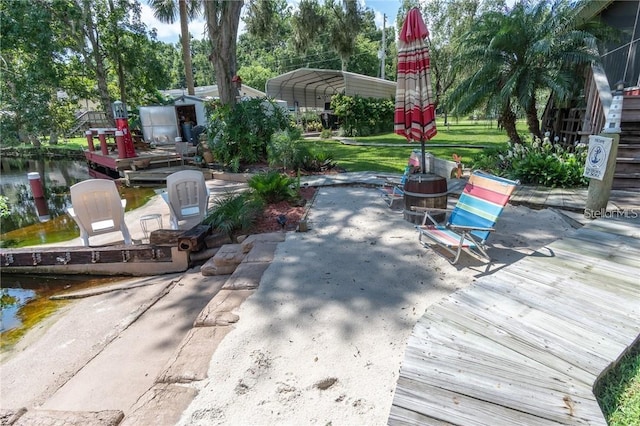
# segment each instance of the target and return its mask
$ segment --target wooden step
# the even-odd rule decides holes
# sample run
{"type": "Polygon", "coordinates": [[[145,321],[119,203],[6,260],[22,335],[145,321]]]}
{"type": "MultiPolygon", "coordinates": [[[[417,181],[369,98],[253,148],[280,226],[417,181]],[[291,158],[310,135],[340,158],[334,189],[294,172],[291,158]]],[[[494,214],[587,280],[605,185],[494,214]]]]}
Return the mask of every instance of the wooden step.
{"type": "Polygon", "coordinates": [[[616,160],[616,164],[615,173],[627,174],[632,173],[640,173],[640,158],[621,158],[619,155],[616,160]]]}
{"type": "Polygon", "coordinates": [[[636,159],[640,158],[640,144],[631,144],[621,143],[618,147],[617,158],[630,159],[636,159]]]}
{"type": "Polygon", "coordinates": [[[619,173],[616,167],[616,171],[614,174],[612,189],[635,190],[640,191],[640,171],[636,172],[631,172],[619,173]]]}

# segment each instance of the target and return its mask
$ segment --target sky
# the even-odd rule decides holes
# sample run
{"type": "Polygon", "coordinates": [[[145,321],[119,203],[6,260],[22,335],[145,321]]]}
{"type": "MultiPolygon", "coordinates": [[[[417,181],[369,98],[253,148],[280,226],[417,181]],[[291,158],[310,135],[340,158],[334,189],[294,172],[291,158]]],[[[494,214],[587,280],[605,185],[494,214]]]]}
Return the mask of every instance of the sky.
{"type": "MultiPolygon", "coordinates": [[[[153,15],[153,11],[148,5],[146,0],[140,0],[142,8],[142,19],[149,28],[156,28],[158,40],[163,42],[172,43],[177,42],[180,34],[180,29],[179,22],[170,25],[159,22],[153,15]]],[[[386,15],[386,26],[389,27],[395,24],[396,15],[401,3],[401,0],[360,0],[361,4],[375,11],[375,22],[378,27],[382,29],[383,21],[383,15],[386,15]]],[[[205,25],[204,18],[196,21],[190,22],[189,29],[192,36],[196,39],[200,39],[205,38],[205,25]]],[[[297,0],[288,0],[291,4],[295,5],[297,0]]],[[[241,20],[240,25],[240,31],[242,32],[243,24],[241,20]]]]}

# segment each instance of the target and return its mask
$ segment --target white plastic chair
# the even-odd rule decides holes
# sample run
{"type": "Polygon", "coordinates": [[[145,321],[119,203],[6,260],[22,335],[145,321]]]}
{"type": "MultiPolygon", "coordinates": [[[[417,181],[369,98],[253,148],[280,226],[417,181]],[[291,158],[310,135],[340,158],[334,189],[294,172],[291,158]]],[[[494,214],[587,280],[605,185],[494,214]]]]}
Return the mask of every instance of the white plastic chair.
{"type": "Polygon", "coordinates": [[[161,194],[164,200],[169,205],[170,213],[170,221],[171,229],[189,229],[198,224],[205,218],[207,211],[209,199],[209,191],[206,185],[203,173],[197,170],[183,170],[172,174],[167,177],[167,192],[161,194]]]}
{"type": "Polygon", "coordinates": [[[123,234],[125,244],[131,245],[132,241],[130,233],[124,219],[124,208],[127,200],[121,200],[115,182],[110,180],[102,179],[89,179],[71,186],[70,190],[72,207],[67,209],[68,213],[75,221],[80,229],[80,233],[84,246],[89,246],[89,237],[96,235],[119,231],[123,234]]]}

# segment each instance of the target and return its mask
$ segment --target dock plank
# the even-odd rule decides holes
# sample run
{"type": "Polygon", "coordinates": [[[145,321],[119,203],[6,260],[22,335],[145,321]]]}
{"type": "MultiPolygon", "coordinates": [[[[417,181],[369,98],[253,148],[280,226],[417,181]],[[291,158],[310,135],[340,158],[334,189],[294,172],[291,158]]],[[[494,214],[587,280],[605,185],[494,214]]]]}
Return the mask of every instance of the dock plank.
{"type": "Polygon", "coordinates": [[[571,375],[582,370],[589,373],[586,377],[590,380],[609,364],[606,358],[596,353],[590,348],[581,347],[581,343],[589,337],[589,333],[578,327],[570,327],[559,318],[536,311],[528,306],[503,298],[496,303],[492,303],[493,296],[484,291],[475,293],[457,293],[454,302],[442,307],[443,315],[448,315],[450,320],[459,325],[462,330],[471,330],[491,336],[492,340],[504,346],[517,348],[526,353],[532,359],[546,365],[557,365],[558,370],[571,375]],[[462,309],[456,299],[466,302],[462,309]],[[565,361],[561,365],[558,361],[565,361]]]}
{"type": "MultiPolygon", "coordinates": [[[[389,425],[407,424],[424,425],[443,424],[450,425],[483,426],[490,425],[497,426],[530,425],[549,426],[553,425],[558,426],[557,422],[547,420],[508,407],[492,404],[458,393],[420,382],[400,377],[394,398],[394,408],[389,419],[389,425]],[[395,410],[396,406],[403,410],[395,410]],[[428,398],[423,397],[428,394],[428,398]]],[[[605,425],[604,419],[602,423],[592,423],[605,425]]],[[[587,424],[586,422],[576,424],[587,424]]]]}
{"type": "Polygon", "coordinates": [[[472,354],[466,350],[454,349],[447,345],[430,339],[431,345],[423,341],[428,351],[417,351],[415,345],[407,351],[403,367],[407,369],[403,377],[424,384],[464,395],[485,403],[506,407],[530,414],[537,418],[545,419],[559,423],[565,423],[570,415],[569,410],[561,413],[557,408],[564,405],[564,401],[573,401],[573,416],[588,419],[598,418],[601,414],[597,402],[589,390],[565,376],[556,374],[552,369],[543,368],[539,365],[522,366],[517,360],[523,356],[514,352],[515,359],[504,358],[491,353],[491,345],[485,346],[488,350],[478,356],[477,351],[472,354]]]}
{"type": "Polygon", "coordinates": [[[529,269],[521,269],[516,267],[504,272],[498,279],[511,279],[516,282],[527,284],[539,283],[539,285],[549,285],[555,288],[559,296],[573,300],[589,306],[595,311],[599,312],[602,319],[615,321],[619,320],[626,322],[631,319],[640,320],[639,304],[636,298],[638,291],[627,293],[618,294],[615,289],[616,283],[605,285],[598,278],[589,275],[576,277],[569,275],[560,279],[555,271],[550,272],[539,268],[529,269]],[[618,318],[622,307],[624,311],[624,317],[618,318]]]}
{"type": "Polygon", "coordinates": [[[415,326],[408,342],[389,419],[389,424],[430,424],[499,425],[528,424],[605,425],[606,421],[592,392],[595,383],[640,337],[640,234],[637,221],[616,219],[595,221],[568,237],[553,243],[513,264],[480,278],[470,286],[451,295],[429,308],[415,326]]]}
{"type": "Polygon", "coordinates": [[[476,285],[493,292],[495,287],[500,287],[509,292],[510,297],[523,303],[529,303],[532,308],[551,314],[554,314],[566,322],[579,325],[583,325],[589,329],[598,331],[604,338],[625,344],[640,332],[640,326],[629,325],[629,320],[618,322],[612,327],[610,323],[611,317],[610,312],[616,313],[620,311],[612,305],[604,314],[601,310],[602,304],[590,299],[586,300],[570,297],[553,286],[540,284],[538,289],[532,289],[528,286],[519,285],[521,277],[517,280],[503,276],[490,280],[483,280],[476,285]],[[585,309],[591,315],[584,316],[585,309]]]}
{"type": "Polygon", "coordinates": [[[571,276],[586,282],[590,282],[604,290],[627,294],[632,297],[637,294],[639,285],[637,277],[637,269],[632,266],[619,264],[609,261],[600,260],[596,263],[593,258],[571,251],[567,251],[553,247],[553,256],[548,256],[544,258],[532,256],[527,257],[517,262],[517,268],[528,272],[528,275],[545,274],[551,279],[556,279],[560,276],[571,276]]]}

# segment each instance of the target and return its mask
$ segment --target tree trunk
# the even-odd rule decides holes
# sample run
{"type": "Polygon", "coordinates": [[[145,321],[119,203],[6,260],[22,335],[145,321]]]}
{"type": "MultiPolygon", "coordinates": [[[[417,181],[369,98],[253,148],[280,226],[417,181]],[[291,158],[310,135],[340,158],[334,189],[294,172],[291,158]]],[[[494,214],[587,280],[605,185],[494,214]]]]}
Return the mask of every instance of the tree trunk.
{"type": "Polygon", "coordinates": [[[96,25],[94,22],[90,4],[85,3],[85,9],[82,11],[85,15],[86,21],[85,33],[91,44],[92,53],[95,64],[95,70],[99,95],[102,106],[109,120],[113,121],[113,113],[111,107],[111,101],[108,90],[107,81],[107,74],[104,63],[104,59],[100,51],[99,37],[96,25]]]}
{"type": "Polygon", "coordinates": [[[535,137],[542,140],[542,134],[540,129],[540,125],[537,114],[537,109],[534,101],[532,100],[531,104],[526,110],[526,119],[529,132],[535,137]]]}
{"type": "MultiPolygon", "coordinates": [[[[122,58],[122,54],[120,44],[120,36],[119,29],[117,23],[113,22],[112,26],[111,31],[113,31],[115,54],[115,59],[117,71],[120,96],[120,101],[126,104],[127,100],[126,93],[126,87],[124,67],[122,58]]],[[[110,13],[113,14],[115,13],[115,8],[112,0],[109,0],[108,4],[109,4],[110,13]]]]}
{"type": "Polygon", "coordinates": [[[508,103],[503,110],[500,120],[511,142],[521,144],[522,141],[517,131],[516,126],[516,117],[511,108],[510,103],[508,103]]]}
{"type": "Polygon", "coordinates": [[[187,90],[189,95],[195,95],[195,89],[191,57],[190,40],[190,34],[188,28],[188,17],[186,0],[178,0],[179,8],[179,12],[181,32],[181,44],[187,90]]]}
{"type": "Polygon", "coordinates": [[[236,72],[237,65],[236,54],[236,42],[241,11],[244,1],[209,0],[204,3],[208,32],[212,45],[212,51],[209,59],[214,65],[220,101],[224,104],[235,104],[239,91],[231,81],[236,72]]]}
{"type": "Polygon", "coordinates": [[[55,131],[51,131],[49,137],[49,145],[57,145],[58,143],[58,133],[55,131]]]}

